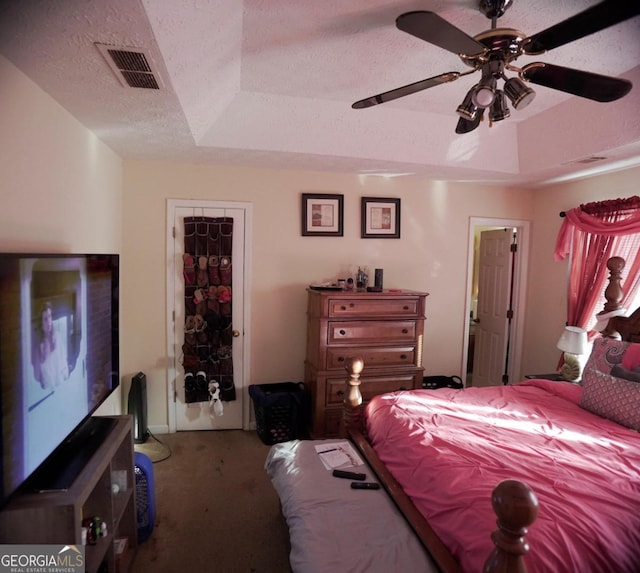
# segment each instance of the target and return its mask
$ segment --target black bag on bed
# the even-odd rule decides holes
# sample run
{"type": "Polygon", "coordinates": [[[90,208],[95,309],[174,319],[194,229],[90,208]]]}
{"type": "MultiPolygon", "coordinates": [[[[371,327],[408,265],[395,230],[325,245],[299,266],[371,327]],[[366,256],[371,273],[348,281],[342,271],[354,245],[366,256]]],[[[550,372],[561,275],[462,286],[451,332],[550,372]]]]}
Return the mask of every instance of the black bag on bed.
{"type": "Polygon", "coordinates": [[[451,388],[458,389],[462,389],[464,385],[460,377],[456,376],[447,376],[441,375],[439,376],[429,376],[423,377],[423,382],[422,387],[425,389],[451,388]]]}

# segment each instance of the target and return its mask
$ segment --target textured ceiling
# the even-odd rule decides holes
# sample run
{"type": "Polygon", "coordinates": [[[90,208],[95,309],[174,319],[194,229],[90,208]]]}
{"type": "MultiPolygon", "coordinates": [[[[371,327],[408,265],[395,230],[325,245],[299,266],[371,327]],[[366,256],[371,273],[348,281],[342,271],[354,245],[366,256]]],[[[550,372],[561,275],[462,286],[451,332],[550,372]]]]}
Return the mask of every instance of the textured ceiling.
{"type": "MultiPolygon", "coordinates": [[[[602,104],[536,85],[536,99],[529,107],[490,127],[486,121],[468,135],[455,135],[456,108],[477,78],[477,74],[362,111],[350,109],[354,101],[448,71],[468,71],[459,57],[398,30],[394,18],[409,10],[432,10],[473,37],[492,25],[478,9],[476,0],[324,0],[320,2],[294,0],[0,0],[0,53],[123,157],[358,173],[419,174],[430,178],[532,184],[593,168],[608,169],[640,163],[640,17],[636,18],[536,57],[522,56],[517,65],[540,61],[631,79],[636,87],[618,102],[602,104]],[[143,49],[160,81],[160,91],[123,87],[94,44],[143,49]],[[607,158],[592,164],[579,163],[593,155],[607,158]]],[[[512,7],[497,23],[532,35],[596,3],[590,0],[514,0],[512,7]]]]}

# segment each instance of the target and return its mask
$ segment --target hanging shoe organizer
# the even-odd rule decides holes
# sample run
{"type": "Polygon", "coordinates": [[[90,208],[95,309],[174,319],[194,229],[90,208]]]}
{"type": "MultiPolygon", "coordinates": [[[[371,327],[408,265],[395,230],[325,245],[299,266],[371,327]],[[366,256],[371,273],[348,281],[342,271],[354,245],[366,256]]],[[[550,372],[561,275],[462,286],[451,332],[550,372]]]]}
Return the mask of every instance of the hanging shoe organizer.
{"type": "Polygon", "coordinates": [[[221,404],[216,406],[217,401],[231,401],[237,399],[233,377],[232,348],[232,248],[233,219],[228,217],[184,217],[185,233],[183,263],[183,273],[185,285],[185,316],[183,354],[183,364],[185,372],[185,399],[187,403],[200,402],[211,402],[215,413],[221,412],[221,404]]]}

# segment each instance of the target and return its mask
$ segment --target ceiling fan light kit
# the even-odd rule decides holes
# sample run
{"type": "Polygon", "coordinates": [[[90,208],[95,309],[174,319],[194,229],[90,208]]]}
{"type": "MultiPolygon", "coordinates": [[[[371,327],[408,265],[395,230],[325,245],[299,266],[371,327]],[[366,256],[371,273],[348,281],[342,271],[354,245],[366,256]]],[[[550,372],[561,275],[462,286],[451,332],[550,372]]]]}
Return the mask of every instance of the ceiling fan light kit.
{"type": "Polygon", "coordinates": [[[474,120],[476,116],[478,111],[478,107],[473,101],[473,89],[466,93],[466,95],[462,103],[458,106],[457,111],[458,115],[470,121],[474,120]]]}
{"type": "Polygon", "coordinates": [[[509,99],[516,110],[521,110],[528,106],[532,102],[535,97],[535,92],[529,87],[518,77],[512,77],[505,82],[504,87],[504,93],[509,99]]]}
{"type": "Polygon", "coordinates": [[[494,122],[500,121],[509,117],[510,115],[510,111],[507,105],[504,92],[500,90],[497,90],[495,99],[493,103],[490,108],[489,115],[489,121],[494,122]]]}
{"type": "Polygon", "coordinates": [[[486,86],[478,85],[472,94],[472,100],[477,107],[482,108],[486,108],[490,106],[493,102],[495,98],[495,90],[490,86],[486,86]]]}
{"type": "Polygon", "coordinates": [[[480,81],[472,90],[472,100],[475,105],[480,108],[487,108],[494,102],[497,82],[495,78],[491,76],[487,77],[483,77],[480,81]]]}
{"type": "Polygon", "coordinates": [[[492,23],[492,28],[472,37],[433,12],[425,11],[406,12],[395,20],[398,29],[459,56],[464,64],[473,69],[466,72],[449,72],[357,101],[351,108],[360,109],[383,103],[452,81],[481,70],[481,79],[468,92],[456,111],[460,117],[455,131],[460,134],[472,132],[480,123],[485,109],[489,108],[489,124],[510,117],[507,98],[516,110],[522,110],[534,100],[535,92],[524,81],[601,102],[611,102],[625,96],[633,85],[627,80],[541,62],[532,63],[520,68],[512,63],[521,55],[531,55],[543,53],[627,20],[640,14],[640,2],[636,0],[605,0],[549,28],[528,37],[518,30],[496,27],[496,22],[512,4],[512,0],[480,0],[479,9],[492,23]],[[504,80],[504,90],[498,90],[497,81],[504,80]],[[505,74],[505,69],[519,75],[509,78],[505,74]]]}

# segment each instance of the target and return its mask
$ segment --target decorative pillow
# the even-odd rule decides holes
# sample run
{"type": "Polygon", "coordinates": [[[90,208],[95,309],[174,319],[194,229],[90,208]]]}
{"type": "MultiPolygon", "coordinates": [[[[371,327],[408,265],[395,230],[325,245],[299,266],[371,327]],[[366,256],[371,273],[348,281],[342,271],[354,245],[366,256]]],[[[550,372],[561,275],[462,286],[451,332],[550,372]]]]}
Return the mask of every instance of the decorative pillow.
{"type": "Polygon", "coordinates": [[[625,426],[640,432],[640,383],[610,375],[591,367],[584,370],[582,379],[583,389],[579,404],[583,408],[625,426]]]}
{"type": "MultiPolygon", "coordinates": [[[[592,350],[584,369],[585,371],[593,369],[610,375],[612,367],[621,363],[624,355],[630,343],[602,337],[596,339],[593,344],[592,350]]],[[[632,346],[640,346],[635,344],[632,346]]]]}
{"type": "Polygon", "coordinates": [[[632,372],[640,374],[640,343],[630,343],[624,353],[622,358],[621,365],[625,369],[632,372]]]}
{"type": "Polygon", "coordinates": [[[640,344],[625,342],[607,338],[600,338],[595,340],[592,351],[583,372],[582,383],[584,388],[579,404],[585,409],[640,432],[640,344]]]}

